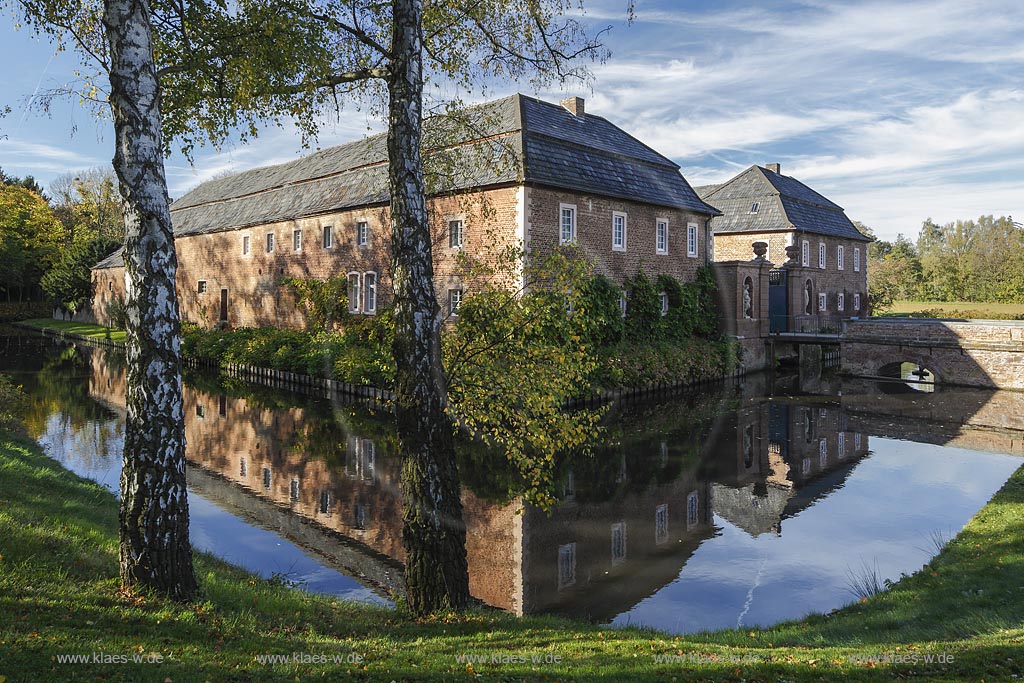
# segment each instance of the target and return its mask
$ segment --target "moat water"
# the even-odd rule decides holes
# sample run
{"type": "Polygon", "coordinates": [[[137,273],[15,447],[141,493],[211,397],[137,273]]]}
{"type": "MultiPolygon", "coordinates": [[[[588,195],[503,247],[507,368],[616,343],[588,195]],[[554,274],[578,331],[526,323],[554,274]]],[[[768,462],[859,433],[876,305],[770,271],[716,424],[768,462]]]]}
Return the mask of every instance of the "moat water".
{"type": "MultiPolygon", "coordinates": [[[[603,441],[591,457],[565,458],[559,469],[560,503],[549,513],[526,507],[509,494],[513,479],[502,455],[467,447],[460,454],[472,594],[484,603],[520,614],[554,613],[617,625],[643,625],[678,633],[762,625],[833,610],[857,599],[865,584],[881,587],[917,570],[980,509],[1024,460],[1024,393],[939,388],[924,394],[904,384],[845,381],[817,374],[771,380],[761,375],[675,398],[614,405],[605,419],[603,441]]],[[[184,384],[192,542],[194,546],[262,576],[341,598],[385,604],[401,584],[401,498],[393,428],[388,414],[190,372],[184,384]]],[[[53,459],[117,493],[124,434],[124,367],[119,354],[0,327],[0,372],[13,376],[31,396],[30,431],[53,459]]]]}

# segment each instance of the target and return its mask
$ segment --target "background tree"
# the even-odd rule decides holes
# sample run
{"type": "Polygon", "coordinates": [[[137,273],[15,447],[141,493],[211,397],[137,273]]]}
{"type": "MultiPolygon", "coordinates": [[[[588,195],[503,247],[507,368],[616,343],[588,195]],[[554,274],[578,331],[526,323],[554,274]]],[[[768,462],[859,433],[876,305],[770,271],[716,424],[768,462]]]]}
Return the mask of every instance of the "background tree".
{"type": "Polygon", "coordinates": [[[50,190],[55,214],[64,227],[65,243],[53,266],[44,274],[41,284],[44,291],[56,304],[74,313],[91,297],[91,268],[123,244],[124,238],[123,204],[117,190],[117,180],[112,170],[95,168],[60,176],[51,183],[50,190]]]}
{"type": "Polygon", "coordinates": [[[22,301],[28,298],[38,300],[39,283],[43,273],[51,267],[58,255],[60,246],[63,241],[63,229],[47,202],[38,192],[26,188],[24,181],[0,184],[0,288],[7,301],[15,300],[22,301]]]}

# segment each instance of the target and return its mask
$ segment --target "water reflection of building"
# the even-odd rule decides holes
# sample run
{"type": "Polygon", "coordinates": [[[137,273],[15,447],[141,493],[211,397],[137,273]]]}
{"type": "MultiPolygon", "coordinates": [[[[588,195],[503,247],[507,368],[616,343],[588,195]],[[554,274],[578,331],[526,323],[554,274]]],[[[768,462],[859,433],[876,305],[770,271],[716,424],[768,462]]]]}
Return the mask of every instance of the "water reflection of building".
{"type": "Polygon", "coordinates": [[[850,430],[847,416],[838,404],[821,402],[801,404],[786,400],[774,400],[736,411],[728,419],[735,422],[724,430],[714,474],[713,499],[714,512],[754,536],[766,533],[781,533],[782,520],[795,515],[842,484],[860,458],[868,454],[868,435],[850,430]]]}
{"type": "MultiPolygon", "coordinates": [[[[549,514],[515,500],[504,504],[491,503],[467,488],[463,492],[471,594],[487,604],[517,613],[558,612],[608,619],[674,579],[693,550],[711,534],[710,483],[698,478],[699,457],[689,457],[702,436],[696,433],[688,438],[626,443],[581,461],[565,473],[563,502],[549,514]]],[[[185,384],[184,407],[188,462],[201,470],[189,469],[190,485],[201,487],[204,495],[316,552],[346,555],[333,563],[382,592],[402,589],[387,563],[402,563],[400,465],[391,451],[390,425],[350,410],[325,414],[314,407],[264,407],[258,399],[228,396],[185,384]],[[353,546],[375,561],[349,556],[353,546]]],[[[124,410],[124,375],[97,352],[92,355],[91,395],[124,410]]]]}

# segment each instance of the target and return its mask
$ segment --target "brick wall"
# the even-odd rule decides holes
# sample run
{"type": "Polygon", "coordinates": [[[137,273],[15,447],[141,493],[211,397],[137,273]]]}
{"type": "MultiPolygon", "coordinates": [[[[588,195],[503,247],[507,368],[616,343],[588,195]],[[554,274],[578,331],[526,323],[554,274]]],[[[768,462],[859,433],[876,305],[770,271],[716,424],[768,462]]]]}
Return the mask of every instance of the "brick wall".
{"type": "MultiPolygon", "coordinates": [[[[444,317],[449,314],[449,290],[470,291],[481,283],[469,280],[460,257],[495,267],[508,287],[519,286],[518,269],[502,255],[525,239],[528,248],[538,254],[548,253],[558,245],[559,205],[566,202],[577,207],[577,240],[584,254],[595,261],[597,269],[620,283],[642,267],[651,277],[664,273],[690,281],[706,258],[705,219],[698,215],[636,203],[537,188],[509,187],[432,199],[429,204],[436,291],[444,317]],[[626,243],[624,251],[612,251],[612,211],[626,214],[626,243]],[[655,220],[668,221],[668,254],[656,254],[655,220]],[[452,247],[448,235],[451,220],[463,221],[462,247],[452,247]],[[697,223],[697,256],[687,256],[687,223],[697,223]]],[[[360,297],[365,305],[366,273],[376,273],[378,311],[388,305],[392,298],[389,208],[379,206],[214,233],[181,237],[175,241],[178,259],[177,286],[182,320],[210,328],[221,319],[222,292],[226,289],[227,321],[233,327],[256,326],[305,327],[305,315],[291,289],[280,284],[283,278],[325,278],[357,272],[361,278],[360,297]],[[357,223],[367,222],[367,244],[357,244],[357,223]],[[332,227],[333,244],[328,248],[323,247],[324,226],[332,227]],[[295,232],[301,232],[301,247],[296,251],[295,232]],[[249,239],[249,254],[243,253],[243,240],[249,239]],[[273,251],[268,251],[268,237],[273,234],[273,251]]],[[[114,268],[93,272],[94,304],[82,317],[108,324],[107,302],[114,297],[124,298],[124,268],[114,268]]]]}
{"type": "Polygon", "coordinates": [[[808,242],[808,267],[800,266],[801,277],[798,284],[794,279],[790,280],[790,301],[789,316],[805,315],[803,287],[810,279],[812,292],[810,316],[822,314],[833,317],[856,317],[868,315],[867,278],[867,243],[830,237],[789,232],[785,233],[751,233],[715,235],[715,260],[722,261],[733,259],[746,260],[753,258],[752,242],[763,241],[770,243],[767,259],[778,267],[786,262],[785,246],[792,241],[799,247],[804,239],[808,242]],[[819,247],[821,243],[825,245],[826,256],[824,269],[818,267],[819,247]],[[818,303],[818,293],[826,293],[826,311],[820,311],[818,303]],[[838,246],[843,246],[844,259],[842,271],[838,267],[838,246]],[[855,250],[860,250],[860,271],[854,270],[855,250]],[[860,294],[860,307],[855,309],[854,304],[856,294],[860,294]],[[839,293],[843,293],[843,309],[839,308],[839,293]]]}
{"type": "Polygon", "coordinates": [[[526,192],[526,243],[531,254],[546,255],[559,246],[560,206],[566,204],[576,207],[577,244],[584,255],[595,262],[597,271],[620,283],[642,268],[648,276],[667,274],[684,281],[693,281],[698,269],[707,262],[706,217],[698,214],[641,203],[543,188],[530,187],[526,192]],[[620,212],[626,215],[625,249],[620,252],[612,249],[613,212],[620,212]],[[668,222],[667,254],[658,254],[656,248],[656,221],[660,219],[668,222]],[[690,222],[697,225],[696,256],[689,256],[687,250],[687,226],[690,222]]]}

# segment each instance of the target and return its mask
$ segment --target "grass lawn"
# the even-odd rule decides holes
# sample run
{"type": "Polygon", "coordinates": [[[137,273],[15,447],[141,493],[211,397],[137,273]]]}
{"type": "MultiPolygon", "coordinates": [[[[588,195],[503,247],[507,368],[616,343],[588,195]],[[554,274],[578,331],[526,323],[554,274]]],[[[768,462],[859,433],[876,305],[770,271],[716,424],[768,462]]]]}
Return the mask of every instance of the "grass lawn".
{"type": "Polygon", "coordinates": [[[989,303],[967,302],[935,302],[913,301],[896,301],[886,313],[899,314],[905,314],[917,312],[936,310],[942,311],[944,316],[948,312],[958,315],[965,313],[973,313],[982,318],[985,313],[992,313],[1004,316],[1024,315],[1024,303],[989,303]]]}
{"type": "Polygon", "coordinates": [[[771,628],[684,636],[640,630],[615,630],[553,618],[520,618],[487,610],[414,621],[397,612],[307,594],[258,579],[202,554],[195,559],[202,595],[196,604],[181,606],[156,597],[119,591],[117,572],[117,501],[105,490],[62,469],[31,442],[0,433],[0,682],[97,680],[186,681],[356,680],[391,681],[787,681],[878,680],[1007,681],[1024,673],[1024,469],[1020,470],[928,567],[882,594],[829,616],[817,616],[771,628]],[[262,663],[263,655],[282,655],[291,660],[304,657],[340,657],[338,665],[307,662],[262,663]],[[487,658],[487,663],[468,664],[458,657],[469,654],[487,658]],[[85,655],[87,663],[62,663],[64,655],[85,655]],[[943,657],[945,663],[924,663],[925,656],[943,657]],[[157,663],[133,662],[134,657],[160,659],[157,663]],[[91,661],[95,657],[117,658],[106,663],[91,661]]]}
{"type": "Polygon", "coordinates": [[[115,342],[125,342],[125,331],[114,328],[109,328],[94,324],[69,321],[63,321],[45,318],[20,321],[19,324],[41,330],[57,331],[81,336],[90,339],[109,339],[115,342]]]}

